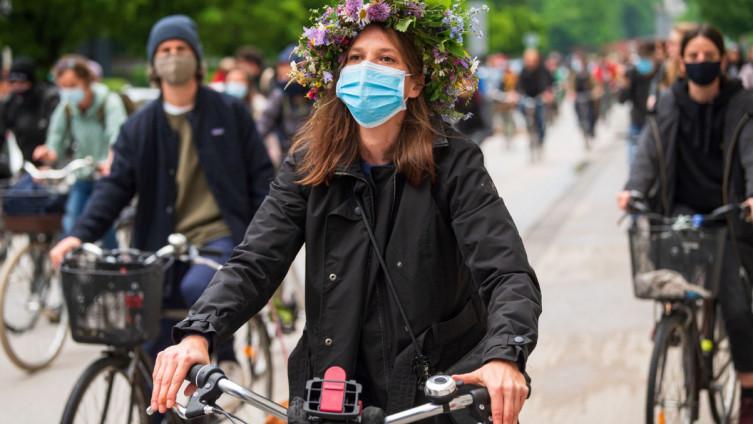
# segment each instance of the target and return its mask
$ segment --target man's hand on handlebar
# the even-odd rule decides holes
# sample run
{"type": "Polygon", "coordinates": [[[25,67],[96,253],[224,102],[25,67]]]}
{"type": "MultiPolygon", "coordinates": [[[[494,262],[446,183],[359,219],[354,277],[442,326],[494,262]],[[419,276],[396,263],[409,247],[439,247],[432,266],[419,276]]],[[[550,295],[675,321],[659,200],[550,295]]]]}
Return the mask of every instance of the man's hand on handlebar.
{"type": "Polygon", "coordinates": [[[34,150],[32,156],[33,160],[38,161],[45,163],[52,163],[57,160],[57,156],[56,152],[45,145],[38,145],[34,150]]]}
{"type": "Polygon", "coordinates": [[[525,378],[515,363],[503,360],[493,360],[484,365],[476,371],[466,374],[451,376],[455,379],[467,384],[483,385],[488,390],[491,401],[493,424],[517,424],[518,416],[528,395],[528,389],[525,378]]]}
{"type": "MultiPolygon", "coordinates": [[[[169,347],[158,354],[153,373],[153,391],[151,399],[151,406],[152,410],[164,413],[175,405],[177,393],[192,365],[209,363],[209,343],[205,337],[198,335],[189,335],[182,339],[180,343],[169,347]]],[[[192,382],[186,389],[185,394],[189,395],[196,389],[192,382]]]]}
{"type": "Polygon", "coordinates": [[[83,242],[78,238],[70,236],[63,239],[54,246],[49,253],[50,259],[54,268],[59,268],[66,255],[71,251],[81,246],[83,242]]]}

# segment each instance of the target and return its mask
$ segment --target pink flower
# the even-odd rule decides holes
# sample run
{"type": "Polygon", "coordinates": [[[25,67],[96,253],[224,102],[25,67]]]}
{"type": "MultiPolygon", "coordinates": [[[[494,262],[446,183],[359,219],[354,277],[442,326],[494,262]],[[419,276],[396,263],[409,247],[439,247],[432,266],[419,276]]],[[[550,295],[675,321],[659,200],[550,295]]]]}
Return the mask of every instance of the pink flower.
{"type": "Polygon", "coordinates": [[[315,87],[313,88],[312,88],[307,92],[306,96],[309,100],[316,101],[318,93],[318,89],[315,87]]]}

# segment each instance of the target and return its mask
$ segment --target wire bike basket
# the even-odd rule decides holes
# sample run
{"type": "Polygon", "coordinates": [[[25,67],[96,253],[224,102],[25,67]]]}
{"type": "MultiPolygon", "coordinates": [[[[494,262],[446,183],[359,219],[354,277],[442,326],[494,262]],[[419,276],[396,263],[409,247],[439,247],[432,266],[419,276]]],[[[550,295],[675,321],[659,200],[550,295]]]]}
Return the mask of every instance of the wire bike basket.
{"type": "Polygon", "coordinates": [[[7,231],[18,233],[32,233],[55,234],[60,230],[62,217],[64,211],[67,195],[35,183],[28,178],[23,178],[14,185],[2,191],[2,205],[4,226],[7,231]]]}
{"type": "Polygon", "coordinates": [[[679,227],[669,220],[662,222],[645,217],[638,217],[628,230],[634,293],[637,298],[664,301],[698,298],[716,298],[719,289],[722,259],[727,230],[723,225],[715,226],[687,226],[679,227]]]}
{"type": "Polygon", "coordinates": [[[67,259],[61,267],[63,292],[69,313],[69,322],[72,336],[75,342],[127,347],[138,345],[159,335],[164,272],[163,261],[146,261],[148,254],[140,252],[119,252],[117,256],[108,256],[107,260],[87,258],[84,252],[67,259]]]}

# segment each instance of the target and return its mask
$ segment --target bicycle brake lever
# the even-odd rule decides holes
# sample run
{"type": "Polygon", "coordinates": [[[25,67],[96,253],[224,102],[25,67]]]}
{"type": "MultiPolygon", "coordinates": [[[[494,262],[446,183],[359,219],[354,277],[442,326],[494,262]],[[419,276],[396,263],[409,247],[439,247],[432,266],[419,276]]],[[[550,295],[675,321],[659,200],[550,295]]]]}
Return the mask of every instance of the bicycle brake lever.
{"type": "Polygon", "coordinates": [[[223,392],[218,385],[219,381],[226,378],[223,372],[218,367],[210,367],[206,372],[206,377],[197,380],[204,380],[204,384],[198,388],[189,398],[188,402],[185,408],[185,415],[187,419],[190,419],[212,414],[214,409],[213,405],[223,392]]]}

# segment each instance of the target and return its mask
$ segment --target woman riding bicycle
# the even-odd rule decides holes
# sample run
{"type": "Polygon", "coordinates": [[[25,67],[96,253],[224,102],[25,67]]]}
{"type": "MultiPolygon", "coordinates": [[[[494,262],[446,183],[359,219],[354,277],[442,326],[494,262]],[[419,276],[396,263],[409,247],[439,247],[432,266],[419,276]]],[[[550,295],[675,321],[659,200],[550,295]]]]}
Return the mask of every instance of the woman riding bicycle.
{"type": "MultiPolygon", "coordinates": [[[[100,169],[106,173],[110,146],[115,142],[121,126],[127,118],[125,107],[121,98],[102,84],[96,82],[96,76],[85,58],[77,55],[68,55],[59,60],[54,69],[56,81],[61,93],[61,101],[52,114],[48,131],[46,144],[38,146],[33,153],[33,158],[45,163],[64,162],[73,159],[92,157],[97,163],[101,163],[100,169]]],[[[66,211],[63,221],[64,233],[70,234],[78,218],[82,214],[94,188],[93,174],[79,175],[75,184],[71,187],[66,206],[66,211]]],[[[104,244],[109,248],[117,247],[114,230],[110,229],[103,238],[104,244]]]]}
{"type": "Polygon", "coordinates": [[[457,96],[475,90],[474,65],[461,46],[469,16],[459,8],[448,9],[419,2],[381,1],[363,5],[360,0],[349,0],[338,7],[327,8],[304,35],[297,51],[306,60],[293,66],[293,78],[310,88],[309,97],[318,100],[312,117],[304,127],[241,243],[185,319],[173,329],[179,344],[160,353],[155,366],[152,408],[162,411],[173,406],[178,389],[192,363],[208,362],[208,348],[232,333],[246,318],[258,312],[272,295],[304,242],[306,246],[306,328],[289,361],[290,398],[302,397],[307,379],[321,377],[329,366],[338,365],[363,386],[363,402],[394,412],[421,402],[417,387],[430,371],[470,372],[455,378],[489,387],[495,424],[514,424],[529,392],[524,372],[527,358],[535,346],[541,303],[540,289],[516,229],[485,168],[479,148],[441,123],[438,116],[457,117],[454,107],[457,96]],[[441,52],[430,39],[438,27],[447,27],[441,52]]]}
{"type": "MultiPolygon", "coordinates": [[[[723,204],[735,202],[753,206],[753,124],[747,115],[753,111],[753,94],[743,89],[739,81],[723,77],[725,48],[722,35],[712,27],[702,26],[685,34],[681,44],[682,68],[688,79],[676,82],[659,100],[654,124],[649,122],[642,132],[636,156],[625,189],[618,197],[619,207],[626,210],[633,190],[648,195],[654,208],[664,214],[688,213],[708,213],[723,204]]],[[[740,423],[753,424],[753,315],[749,282],[740,277],[740,266],[744,268],[748,276],[753,275],[753,227],[734,216],[728,219],[731,235],[723,261],[719,300],[731,346],[733,360],[743,386],[740,423]]]]}

